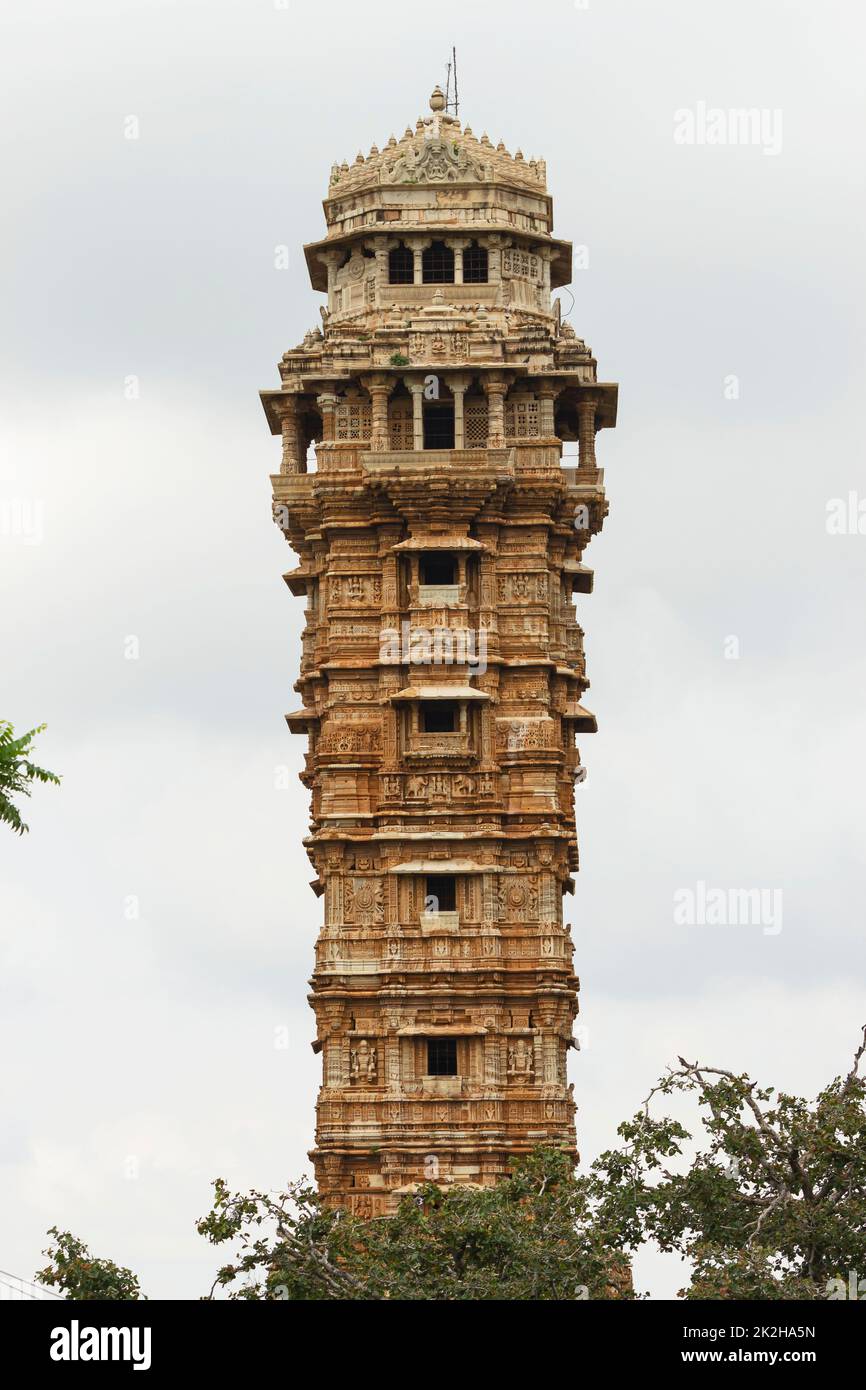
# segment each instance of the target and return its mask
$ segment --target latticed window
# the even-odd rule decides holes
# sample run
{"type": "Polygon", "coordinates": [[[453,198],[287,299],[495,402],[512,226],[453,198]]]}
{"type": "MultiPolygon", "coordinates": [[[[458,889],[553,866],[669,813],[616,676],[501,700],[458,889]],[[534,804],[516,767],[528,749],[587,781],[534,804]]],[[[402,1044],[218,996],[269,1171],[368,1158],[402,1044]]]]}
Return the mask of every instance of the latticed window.
{"type": "Polygon", "coordinates": [[[507,438],[536,438],[540,436],[540,421],[539,402],[532,400],[521,400],[512,402],[507,402],[505,408],[505,430],[507,438]]]}
{"type": "Polygon", "coordinates": [[[536,255],[514,248],[507,248],[502,251],[502,271],[504,275],[536,280],[539,276],[539,260],[536,255]]]}
{"type": "Polygon", "coordinates": [[[483,448],[487,446],[488,430],[488,411],[486,399],[466,399],[464,407],[464,440],[466,448],[483,448]]]}
{"type": "Polygon", "coordinates": [[[343,402],[336,408],[336,441],[349,441],[370,439],[372,424],[371,407],[369,403],[360,401],[343,402]]]}
{"type": "Polygon", "coordinates": [[[455,260],[453,250],[440,241],[434,241],[431,246],[424,250],[422,261],[423,283],[427,284],[446,283],[453,283],[455,278],[455,260]]]}
{"type": "Polygon", "coordinates": [[[464,251],[463,264],[463,283],[488,283],[488,252],[486,248],[473,244],[464,251]]]}
{"type": "Polygon", "coordinates": [[[404,245],[400,245],[389,252],[389,283],[393,285],[412,284],[414,280],[414,255],[412,250],[404,245]]]}
{"type": "Polygon", "coordinates": [[[414,449],[414,437],[413,408],[411,402],[398,401],[391,404],[389,415],[390,437],[390,445],[392,450],[399,451],[405,451],[414,449]]]}

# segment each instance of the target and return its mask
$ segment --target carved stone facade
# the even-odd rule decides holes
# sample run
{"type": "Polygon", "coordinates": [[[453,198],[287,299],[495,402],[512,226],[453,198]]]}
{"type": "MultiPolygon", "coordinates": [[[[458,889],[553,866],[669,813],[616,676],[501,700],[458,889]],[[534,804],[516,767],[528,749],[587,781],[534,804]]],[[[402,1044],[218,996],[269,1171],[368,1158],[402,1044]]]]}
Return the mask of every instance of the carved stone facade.
{"type": "Polygon", "coordinates": [[[302,561],[284,577],[293,593],[308,599],[298,690],[303,705],[286,720],[310,740],[303,780],[313,795],[308,849],[325,909],[310,994],[323,1066],[313,1161],[325,1199],[370,1215],[386,1212],[419,1181],[493,1183],[513,1157],[545,1141],[575,1151],[574,1105],[566,1071],[579,990],[562,903],[578,865],[573,793],[582,771],[574,734],[595,731],[595,719],[580,703],[588,683],[572,595],[592,589],[582,552],[607,513],[595,433],[616,423],[616,386],[598,381],[594,357],[551,303],[551,291],[571,279],[571,245],[554,237],[544,164],[479,139],[447,113],[437,88],[428,115],[398,141],[333,170],[325,206],[327,237],[305,248],[313,287],[328,293],[321,324],[280,362],[281,387],[261,394],[271,431],[282,436],[282,468],[273,480],[274,516],[302,561]],[[579,441],[578,467],[562,466],[562,440],[579,441]]]}

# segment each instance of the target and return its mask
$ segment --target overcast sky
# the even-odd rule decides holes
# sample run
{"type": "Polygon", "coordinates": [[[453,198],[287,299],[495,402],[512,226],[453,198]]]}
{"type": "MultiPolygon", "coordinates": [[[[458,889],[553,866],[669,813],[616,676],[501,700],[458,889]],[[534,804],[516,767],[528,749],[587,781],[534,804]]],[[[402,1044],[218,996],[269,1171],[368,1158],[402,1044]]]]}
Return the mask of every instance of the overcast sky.
{"type": "MultiPolygon", "coordinates": [[[[150,1296],[198,1297],[209,1286],[217,1255],[193,1231],[218,1174],[238,1186],[272,1187],[305,1170],[319,1070],[306,996],[321,908],[303,847],[309,793],[295,780],[306,741],[288,734],[281,715],[295,706],[302,605],[280,581],[293,556],[271,522],[268,475],[279,463],[256,393],[277,384],[276,360],[320,319],[299,246],[321,236],[329,166],[414,125],[456,42],[465,122],[547,161],[558,234],[587,248],[588,268],[576,272],[570,321],[596,352],[602,379],[620,381],[619,427],[598,437],[612,511],[589,553],[597,589],[579,602],[599,735],[580,739],[589,778],[576,797],[582,869],[567,907],[582,984],[583,1052],[572,1056],[581,1152],[591,1159],[679,1053],[808,1093],[847,1066],[865,1016],[866,534],[827,534],[828,502],[866,499],[863,432],[863,15],[840,0],[659,0],[395,3],[116,0],[6,4],[0,33],[4,196],[0,491],[0,714],[22,728],[47,720],[39,759],[64,777],[27,804],[30,836],[0,835],[0,1108],[0,1268],[31,1277],[54,1222],[138,1271],[150,1296]],[[781,890],[781,927],[678,925],[673,896],[702,882],[712,888],[781,890]],[[762,109],[771,139],[748,144],[677,143],[681,113],[762,109]],[[275,247],[290,247],[288,269],[275,269],[275,247]]],[[[675,1262],[644,1255],[636,1282],[669,1297],[683,1281],[675,1262]]]]}

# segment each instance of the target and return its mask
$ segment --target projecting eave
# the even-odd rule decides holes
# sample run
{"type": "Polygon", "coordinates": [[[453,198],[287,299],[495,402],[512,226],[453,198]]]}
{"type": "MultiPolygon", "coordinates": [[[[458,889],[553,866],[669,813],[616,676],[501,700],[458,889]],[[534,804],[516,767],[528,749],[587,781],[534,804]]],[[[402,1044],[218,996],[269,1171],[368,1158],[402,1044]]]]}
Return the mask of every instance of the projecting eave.
{"type": "Polygon", "coordinates": [[[309,733],[309,726],[319,721],[320,715],[314,710],[303,708],[303,709],[286,714],[285,719],[291,733],[309,733]]]}
{"type": "Polygon", "coordinates": [[[463,550],[477,552],[488,552],[490,548],[486,545],[469,537],[459,536],[438,535],[434,534],[427,536],[414,536],[391,547],[392,551],[396,553],[416,551],[429,551],[433,550],[454,551],[463,550]]]}
{"type": "Polygon", "coordinates": [[[388,868],[386,872],[391,875],[479,874],[502,873],[500,865],[482,863],[467,859],[451,858],[453,859],[421,859],[405,862],[388,868]]]}
{"type": "Polygon", "coordinates": [[[462,1023],[458,1024],[410,1024],[397,1028],[397,1037],[426,1037],[430,1038],[443,1037],[485,1036],[489,1030],[483,1025],[462,1023]]]}
{"type": "Polygon", "coordinates": [[[278,389],[261,390],[259,395],[272,435],[279,435],[282,429],[281,422],[277,408],[277,403],[280,397],[285,398],[286,393],[278,389]]]}
{"type": "Polygon", "coordinates": [[[575,703],[567,706],[562,717],[571,723],[577,732],[588,733],[594,733],[598,732],[596,716],[579,704],[575,703]]]}
{"type": "Polygon", "coordinates": [[[586,383],[576,381],[574,370],[559,370],[532,371],[531,375],[540,376],[558,383],[562,390],[557,402],[557,409],[561,408],[571,388],[576,398],[580,394],[593,396],[597,401],[596,428],[612,428],[616,426],[618,403],[618,382],[596,382],[586,383]]]}
{"type": "Polygon", "coordinates": [[[477,701],[486,701],[491,698],[488,693],[469,686],[458,685],[448,686],[419,686],[406,687],[390,696],[391,702],[404,701],[472,700],[477,701]]]}
{"type": "Polygon", "coordinates": [[[544,233],[532,233],[498,223],[473,223],[458,226],[446,216],[449,210],[445,208],[441,222],[432,220],[412,225],[403,221],[363,226],[344,233],[307,244],[303,247],[313,289],[325,293],[328,289],[328,276],[326,264],[320,259],[322,253],[349,248],[353,243],[369,241],[384,233],[397,238],[407,235],[430,235],[438,232],[447,236],[496,234],[509,236],[530,243],[549,246],[551,250],[551,290],[572,283],[573,244],[544,233]]]}
{"type": "Polygon", "coordinates": [[[308,585],[312,577],[302,567],[298,567],[283,574],[282,578],[294,596],[304,596],[307,592],[308,585]]]}
{"type": "Polygon", "coordinates": [[[571,579],[573,592],[589,594],[593,591],[594,571],[588,567],[575,560],[567,559],[562,564],[563,575],[571,579]]]}

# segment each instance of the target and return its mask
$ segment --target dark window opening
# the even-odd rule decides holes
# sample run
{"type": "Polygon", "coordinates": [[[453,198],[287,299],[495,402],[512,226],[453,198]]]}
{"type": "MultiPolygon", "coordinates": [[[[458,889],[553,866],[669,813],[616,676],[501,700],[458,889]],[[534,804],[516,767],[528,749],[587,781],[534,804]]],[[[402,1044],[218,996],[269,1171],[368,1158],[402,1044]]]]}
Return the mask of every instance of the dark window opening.
{"type": "Polygon", "coordinates": [[[455,275],[455,260],[453,250],[439,240],[423,251],[422,264],[423,283],[428,284],[454,283],[455,275]]]}
{"type": "Polygon", "coordinates": [[[456,910],[456,881],[454,875],[428,875],[426,879],[425,904],[425,911],[432,912],[452,912],[456,910]]]}
{"type": "Polygon", "coordinates": [[[456,574],[457,568],[455,558],[447,553],[435,554],[421,556],[421,582],[425,585],[454,585],[457,581],[456,574]]]}
{"type": "Polygon", "coordinates": [[[446,701],[438,702],[422,703],[420,709],[420,721],[422,731],[426,733],[452,733],[457,731],[457,718],[458,712],[456,704],[446,701]]]}
{"type": "Polygon", "coordinates": [[[430,1038],[427,1044],[427,1057],[428,1075],[435,1076],[454,1076],[458,1075],[457,1066],[457,1040],[453,1038],[430,1038]]]}
{"type": "Polygon", "coordinates": [[[464,251],[463,266],[463,283],[488,283],[488,252],[486,248],[476,245],[472,245],[464,251]]]}
{"type": "Polygon", "coordinates": [[[389,284],[414,284],[414,256],[411,249],[402,245],[391,250],[389,254],[389,284]]]}
{"type": "Polygon", "coordinates": [[[425,405],[423,414],[424,432],[424,449],[429,450],[449,450],[455,448],[455,426],[453,402],[438,402],[425,405]]]}

